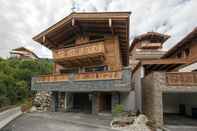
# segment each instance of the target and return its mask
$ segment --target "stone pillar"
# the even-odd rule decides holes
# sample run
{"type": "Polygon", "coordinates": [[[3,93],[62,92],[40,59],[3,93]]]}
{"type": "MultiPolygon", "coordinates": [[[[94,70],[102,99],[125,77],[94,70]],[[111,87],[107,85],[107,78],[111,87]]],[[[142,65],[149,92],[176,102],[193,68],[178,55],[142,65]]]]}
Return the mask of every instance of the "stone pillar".
{"type": "Polygon", "coordinates": [[[52,112],[56,112],[57,110],[57,101],[58,103],[57,98],[57,92],[52,92],[51,95],[51,110],[52,112]]]}
{"type": "Polygon", "coordinates": [[[71,93],[67,93],[66,96],[67,101],[66,104],[67,102],[67,107],[66,111],[68,111],[68,112],[72,110],[73,106],[73,94],[71,93]]]}
{"type": "Polygon", "coordinates": [[[64,112],[65,110],[65,92],[59,92],[58,96],[59,94],[59,111],[64,112]]]}

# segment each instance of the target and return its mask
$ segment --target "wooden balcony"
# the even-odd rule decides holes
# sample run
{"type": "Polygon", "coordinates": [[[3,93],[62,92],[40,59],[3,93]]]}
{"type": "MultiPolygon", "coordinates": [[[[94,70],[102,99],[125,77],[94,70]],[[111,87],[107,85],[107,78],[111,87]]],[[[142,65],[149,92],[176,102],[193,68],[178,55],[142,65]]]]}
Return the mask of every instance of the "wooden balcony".
{"type": "MultiPolygon", "coordinates": [[[[71,79],[75,81],[86,80],[112,80],[121,79],[122,77],[122,72],[120,71],[108,71],[104,72],[94,72],[84,73],[74,74],[74,79],[71,79]]],[[[69,80],[69,75],[65,74],[60,74],[58,75],[44,75],[37,77],[37,82],[41,82],[39,83],[46,82],[58,82],[71,80],[70,78],[69,80]]]]}
{"type": "Polygon", "coordinates": [[[78,46],[67,48],[65,48],[53,51],[53,56],[55,61],[59,63],[64,65],[65,66],[69,67],[86,65],[99,64],[103,63],[104,59],[105,51],[104,45],[104,41],[97,41],[99,42],[94,42],[78,46]]]}
{"type": "Polygon", "coordinates": [[[166,81],[168,86],[197,86],[197,72],[170,72],[166,73],[166,81]]]}

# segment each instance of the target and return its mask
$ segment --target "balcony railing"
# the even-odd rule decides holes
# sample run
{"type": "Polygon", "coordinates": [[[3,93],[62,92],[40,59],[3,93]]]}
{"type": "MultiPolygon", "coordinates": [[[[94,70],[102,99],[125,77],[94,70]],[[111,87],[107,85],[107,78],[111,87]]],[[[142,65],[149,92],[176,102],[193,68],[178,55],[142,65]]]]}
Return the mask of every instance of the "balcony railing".
{"type": "Polygon", "coordinates": [[[172,86],[197,86],[197,73],[195,72],[170,72],[166,73],[166,79],[167,85],[172,86]]]}
{"type": "Polygon", "coordinates": [[[76,81],[85,80],[110,80],[121,79],[122,77],[122,72],[120,71],[108,71],[104,72],[92,72],[86,73],[72,74],[73,75],[75,76],[71,78],[71,74],[70,75],[68,74],[51,75],[44,75],[37,77],[37,81],[35,81],[40,83],[45,82],[56,82],[72,80],[76,81]]]}
{"type": "Polygon", "coordinates": [[[75,80],[101,80],[116,79],[121,79],[122,73],[121,71],[113,71],[109,72],[101,72],[87,73],[82,73],[78,74],[75,76],[75,80]]]}
{"type": "Polygon", "coordinates": [[[59,75],[60,74],[56,75],[44,75],[37,77],[37,82],[57,82],[69,80],[69,79],[68,75],[63,74],[59,75]]]}
{"type": "Polygon", "coordinates": [[[100,42],[96,42],[92,43],[79,46],[73,47],[68,48],[60,49],[53,51],[53,56],[55,60],[66,59],[72,59],[70,60],[77,58],[77,59],[81,57],[88,56],[90,56],[98,54],[103,54],[103,56],[105,52],[104,43],[103,41],[98,41],[100,42]]]}

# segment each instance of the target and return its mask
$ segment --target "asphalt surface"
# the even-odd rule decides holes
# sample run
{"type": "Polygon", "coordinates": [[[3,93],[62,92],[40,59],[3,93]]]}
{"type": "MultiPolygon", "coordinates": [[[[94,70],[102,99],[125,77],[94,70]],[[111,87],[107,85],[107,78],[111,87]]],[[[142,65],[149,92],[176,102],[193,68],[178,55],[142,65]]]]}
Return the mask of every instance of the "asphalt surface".
{"type": "Polygon", "coordinates": [[[73,113],[54,113],[48,112],[50,113],[27,113],[22,115],[10,123],[0,131],[115,131],[111,129],[110,128],[109,124],[110,122],[110,118],[108,117],[102,117],[98,116],[88,115],[73,113]]]}

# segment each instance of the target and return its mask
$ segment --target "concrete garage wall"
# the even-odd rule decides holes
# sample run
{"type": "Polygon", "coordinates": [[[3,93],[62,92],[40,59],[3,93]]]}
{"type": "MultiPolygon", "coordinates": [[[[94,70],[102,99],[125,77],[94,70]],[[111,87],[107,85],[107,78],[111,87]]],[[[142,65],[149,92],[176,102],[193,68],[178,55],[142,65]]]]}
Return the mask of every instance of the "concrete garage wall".
{"type": "Polygon", "coordinates": [[[133,91],[128,92],[130,93],[120,93],[120,103],[124,106],[124,110],[127,111],[135,111],[135,92],[133,91]]]}
{"type": "Polygon", "coordinates": [[[136,109],[134,110],[138,111],[142,111],[142,77],[141,79],[142,71],[142,67],[139,67],[135,72],[132,77],[132,82],[134,82],[135,87],[134,91],[135,89],[135,96],[136,100],[135,98],[136,104],[136,108],[135,106],[136,109]]]}
{"type": "Polygon", "coordinates": [[[184,97],[182,98],[184,102],[186,105],[186,114],[190,116],[192,116],[192,108],[197,108],[197,93],[187,93],[189,94],[184,94],[184,97]]]}
{"type": "Polygon", "coordinates": [[[163,112],[166,113],[173,113],[178,114],[179,112],[179,105],[180,105],[182,101],[181,96],[180,94],[172,93],[163,93],[163,112]]]}
{"type": "Polygon", "coordinates": [[[186,115],[191,116],[192,116],[192,108],[197,108],[197,93],[182,93],[176,92],[178,93],[164,93],[163,96],[163,109],[164,113],[179,113],[179,106],[180,104],[184,104],[186,108],[186,115]]]}

